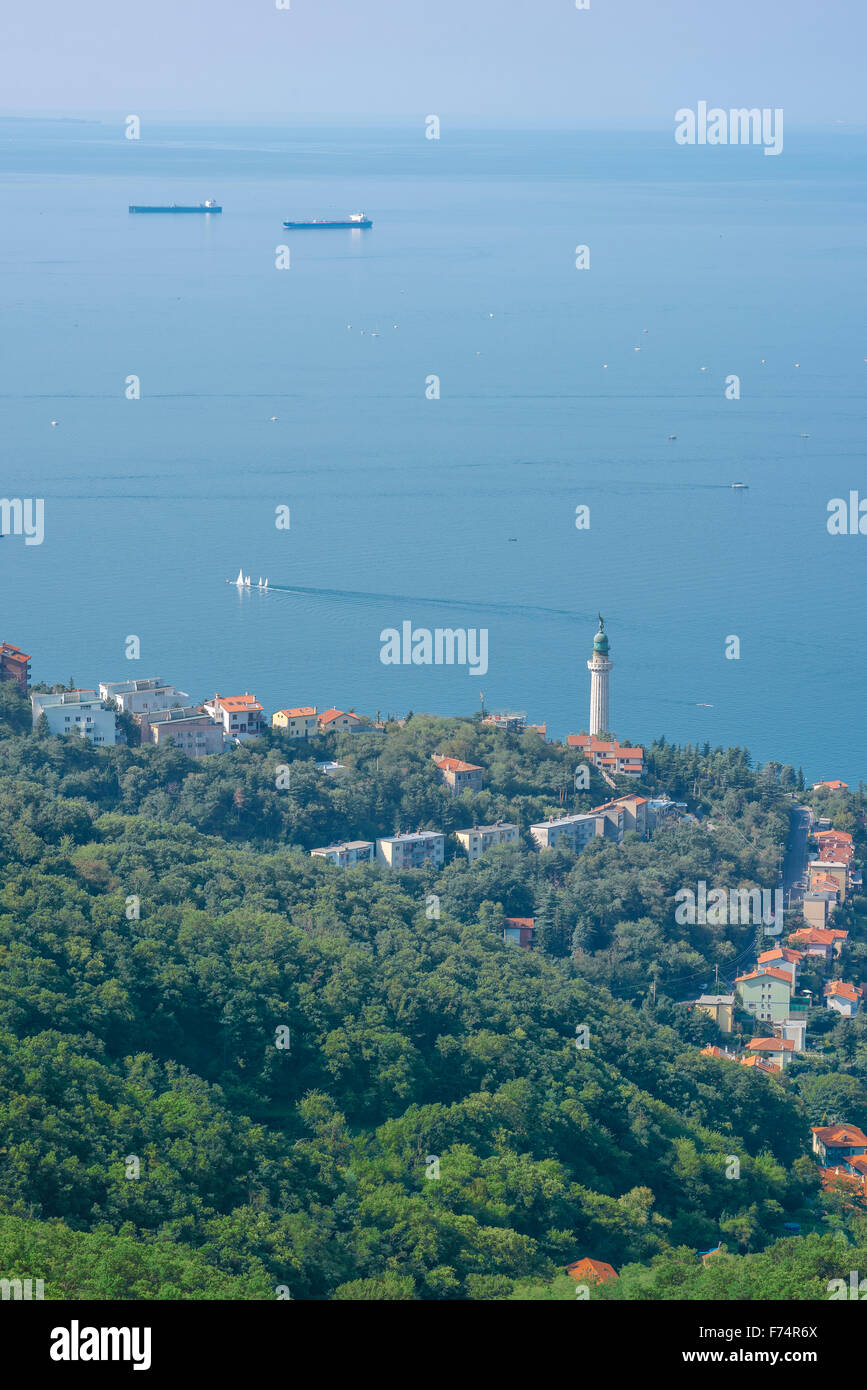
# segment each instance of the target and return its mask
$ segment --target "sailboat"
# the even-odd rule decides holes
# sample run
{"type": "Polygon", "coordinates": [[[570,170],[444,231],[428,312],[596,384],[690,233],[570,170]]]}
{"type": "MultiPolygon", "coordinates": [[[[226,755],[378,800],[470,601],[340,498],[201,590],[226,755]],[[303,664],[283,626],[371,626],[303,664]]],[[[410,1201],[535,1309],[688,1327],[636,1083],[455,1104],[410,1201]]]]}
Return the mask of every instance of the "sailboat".
{"type": "Polygon", "coordinates": [[[245,587],[251,587],[251,579],[249,573],[245,578],[244,583],[245,587]]]}
{"type": "Polygon", "coordinates": [[[259,578],[257,587],[261,589],[263,585],[262,577],[260,576],[259,578]]]}
{"type": "Polygon", "coordinates": [[[237,579],[233,580],[227,579],[226,582],[231,584],[232,583],[240,587],[244,585],[244,579],[243,572],[240,568],[237,579]]]}
{"type": "Polygon", "coordinates": [[[264,586],[263,586],[266,590],[268,587],[269,581],[267,577],[266,577],[264,582],[264,586]]]}

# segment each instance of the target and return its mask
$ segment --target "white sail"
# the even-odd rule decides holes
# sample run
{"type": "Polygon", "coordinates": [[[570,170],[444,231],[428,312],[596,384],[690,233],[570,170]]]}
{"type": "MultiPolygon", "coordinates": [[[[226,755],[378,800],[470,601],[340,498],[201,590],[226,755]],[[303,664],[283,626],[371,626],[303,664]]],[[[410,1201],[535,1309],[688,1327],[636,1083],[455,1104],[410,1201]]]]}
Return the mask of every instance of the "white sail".
{"type": "Polygon", "coordinates": [[[262,577],[260,576],[259,578],[257,587],[262,588],[263,584],[262,577]]]}
{"type": "Polygon", "coordinates": [[[235,582],[238,585],[243,585],[244,581],[244,578],[242,569],[239,569],[239,573],[237,578],[235,582]]]}
{"type": "Polygon", "coordinates": [[[268,588],[269,581],[267,577],[266,576],[264,583],[264,588],[268,588]]]}
{"type": "Polygon", "coordinates": [[[245,586],[250,588],[251,584],[251,579],[249,574],[248,574],[245,579],[245,586]]]}

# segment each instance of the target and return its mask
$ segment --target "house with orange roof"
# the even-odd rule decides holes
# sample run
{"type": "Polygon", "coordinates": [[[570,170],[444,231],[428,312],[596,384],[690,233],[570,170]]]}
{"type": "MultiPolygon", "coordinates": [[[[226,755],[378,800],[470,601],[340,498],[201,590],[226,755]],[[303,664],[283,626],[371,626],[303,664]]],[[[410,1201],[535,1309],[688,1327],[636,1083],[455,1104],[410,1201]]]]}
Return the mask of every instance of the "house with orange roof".
{"type": "Polygon", "coordinates": [[[292,738],[307,738],[318,735],[319,729],[317,708],[313,706],[287,708],[276,712],[272,716],[272,728],[282,731],[292,738]]]}
{"type": "Polygon", "coordinates": [[[534,944],[535,919],[531,917],[506,917],[504,921],[503,936],[504,941],[516,944],[526,949],[532,949],[534,944]]]}
{"type": "Polygon", "coordinates": [[[834,980],[826,983],[823,991],[827,1008],[835,1010],[843,1016],[849,1018],[855,1017],[858,1013],[864,992],[863,988],[844,981],[834,980]]]}
{"type": "Polygon", "coordinates": [[[249,693],[239,696],[224,696],[217,693],[213,699],[205,701],[201,708],[223,728],[224,739],[240,740],[256,736],[261,733],[264,726],[264,714],[262,705],[249,693]]]}
{"type": "Polygon", "coordinates": [[[848,783],[838,780],[830,780],[828,781],[823,781],[813,784],[812,790],[816,791],[822,789],[830,791],[849,791],[848,783]]]}
{"type": "Polygon", "coordinates": [[[332,708],[317,716],[319,729],[321,733],[340,732],[357,732],[365,727],[365,721],[358,716],[351,712],[345,712],[335,708],[332,708]]]}
{"type": "Polygon", "coordinates": [[[845,902],[849,886],[849,865],[842,859],[810,859],[810,876],[807,884],[812,891],[820,879],[826,882],[830,877],[841,897],[841,902],[845,902]]]}
{"type": "Polygon", "coordinates": [[[22,694],[27,694],[31,674],[30,667],[31,659],[29,655],[24,653],[16,646],[5,641],[0,644],[0,679],[13,681],[18,687],[22,694]]]}
{"type": "Polygon", "coordinates": [[[819,859],[810,861],[808,887],[811,892],[818,887],[827,887],[829,879],[839,892],[841,901],[846,901],[849,872],[848,863],[838,860],[819,859]]]}
{"type": "Polygon", "coordinates": [[[746,1046],[749,1054],[769,1063],[773,1063],[782,1071],[795,1050],[794,1040],[777,1037],[751,1038],[746,1046]]]}
{"type": "Polygon", "coordinates": [[[615,740],[606,740],[586,734],[570,734],[567,738],[567,746],[578,749],[585,754],[593,766],[610,774],[640,777],[643,773],[644,748],[621,744],[615,740]]]}
{"type": "Polygon", "coordinates": [[[614,1280],[619,1277],[614,1269],[610,1264],[590,1258],[585,1258],[566,1265],[566,1271],[577,1283],[598,1284],[614,1280]]]}
{"type": "Polygon", "coordinates": [[[760,1071],[765,1074],[771,1075],[778,1079],[781,1073],[781,1067],[773,1062],[769,1062],[756,1055],[751,1055],[740,1058],[741,1065],[760,1071]]]}
{"type": "Polygon", "coordinates": [[[867,1155],[867,1136],[859,1127],[848,1124],[836,1124],[829,1126],[811,1127],[813,1151],[827,1167],[837,1164],[848,1165],[853,1158],[867,1155]]]}
{"type": "Polygon", "coordinates": [[[790,933],[788,939],[789,945],[802,951],[805,955],[829,962],[834,955],[839,955],[848,937],[848,931],[837,929],[807,927],[790,933]]]}
{"type": "Polygon", "coordinates": [[[803,957],[801,953],[788,948],[778,947],[759,954],[757,961],[757,969],[760,973],[772,968],[789,974],[794,990],[797,986],[798,974],[803,957]]]}
{"type": "Polygon", "coordinates": [[[849,1199],[845,1204],[850,1210],[857,1210],[860,1206],[867,1205],[867,1169],[860,1171],[852,1171],[853,1166],[860,1162],[856,1157],[849,1168],[839,1165],[832,1167],[820,1167],[819,1172],[822,1189],[827,1192],[835,1192],[849,1199]]]}
{"type": "Polygon", "coordinates": [[[481,791],[484,770],[481,766],[473,765],[456,758],[434,754],[432,757],[443,782],[447,785],[453,794],[459,795],[465,791],[481,791]]]}
{"type": "Polygon", "coordinates": [[[715,1045],[709,1044],[700,1049],[700,1055],[704,1055],[712,1057],[716,1059],[738,1062],[739,1060],[735,1053],[722,1049],[715,1045]]]}

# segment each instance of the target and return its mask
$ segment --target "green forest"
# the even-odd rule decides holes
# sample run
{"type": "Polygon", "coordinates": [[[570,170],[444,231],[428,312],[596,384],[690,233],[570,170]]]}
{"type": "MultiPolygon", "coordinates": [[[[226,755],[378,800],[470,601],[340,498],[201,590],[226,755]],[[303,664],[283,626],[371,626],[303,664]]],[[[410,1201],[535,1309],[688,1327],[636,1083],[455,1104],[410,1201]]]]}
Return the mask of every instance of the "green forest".
{"type": "MultiPolygon", "coordinates": [[[[818,1018],[815,1053],[794,1063],[784,1082],[700,1054],[717,1027],[683,1002],[734,977],[755,946],[755,928],[676,924],[674,892],[701,879],[719,886],[775,885],[793,794],[813,800],[796,768],[754,763],[745,749],[650,745],[640,791],[686,801],[694,818],[649,839],[593,840],[581,854],[532,849],[527,827],[547,815],[588,809],[613,794],[593,771],[587,791],[574,791],[577,751],[468,720],[414,714],[401,726],[294,742],[272,732],[223,754],[194,761],[173,748],[92,745],[31,730],[29,701],[0,683],[0,1277],[44,1278],[46,1299],[510,1300],[575,1298],[565,1265],[587,1256],[613,1264],[622,1277],[594,1292],[596,1298],[825,1298],[827,1281],[867,1264],[867,1223],[837,1194],[820,1191],[808,1127],[840,1120],[867,1126],[867,1027],[863,1019],[818,1018]],[[394,872],[375,864],[343,870],[309,856],[311,847],[423,828],[451,831],[501,818],[521,826],[522,843],[498,847],[471,866],[451,837],[444,868],[394,872]],[[453,797],[437,778],[434,751],[484,766],[485,790],[453,797]],[[528,952],[502,941],[503,916],[535,916],[537,949],[528,952]],[[728,1254],[703,1266],[696,1253],[723,1242],[728,1254]],[[338,777],[316,771],[323,757],[344,765],[338,777]]],[[[867,981],[867,898],[854,897],[839,914],[853,945],[832,973],[867,981]]],[[[864,849],[862,792],[823,797],[824,811],[864,849]]]]}

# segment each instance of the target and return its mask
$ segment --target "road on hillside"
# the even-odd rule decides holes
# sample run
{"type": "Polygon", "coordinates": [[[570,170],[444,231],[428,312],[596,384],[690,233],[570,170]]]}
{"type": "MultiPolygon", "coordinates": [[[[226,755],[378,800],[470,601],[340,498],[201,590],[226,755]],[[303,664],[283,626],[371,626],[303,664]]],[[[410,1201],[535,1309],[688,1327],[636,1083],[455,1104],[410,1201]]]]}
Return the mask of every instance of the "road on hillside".
{"type": "Polygon", "coordinates": [[[795,805],[791,811],[790,828],[782,869],[782,887],[784,891],[784,905],[788,907],[801,900],[806,889],[807,859],[807,842],[811,821],[811,814],[809,808],[795,805]]]}

